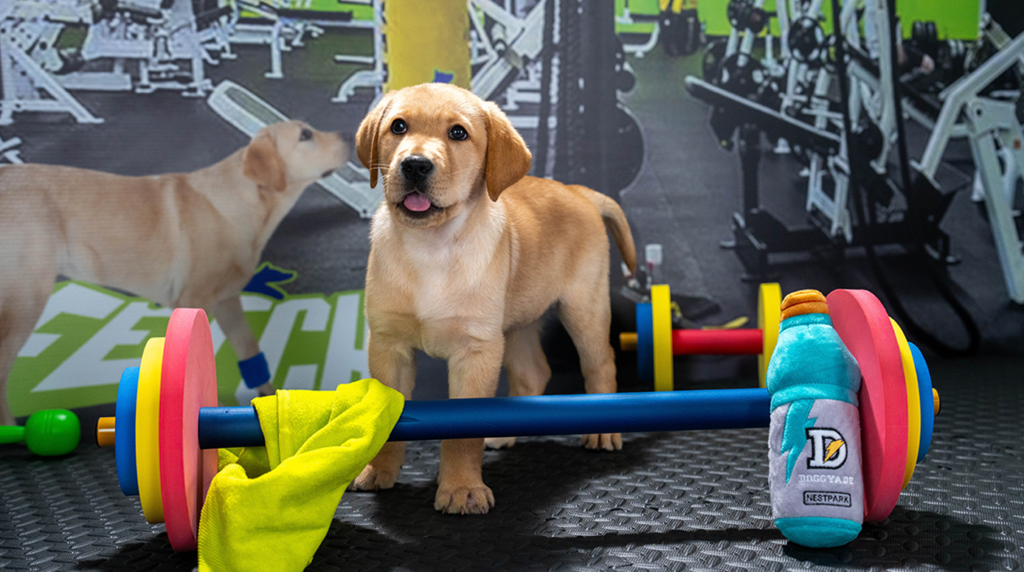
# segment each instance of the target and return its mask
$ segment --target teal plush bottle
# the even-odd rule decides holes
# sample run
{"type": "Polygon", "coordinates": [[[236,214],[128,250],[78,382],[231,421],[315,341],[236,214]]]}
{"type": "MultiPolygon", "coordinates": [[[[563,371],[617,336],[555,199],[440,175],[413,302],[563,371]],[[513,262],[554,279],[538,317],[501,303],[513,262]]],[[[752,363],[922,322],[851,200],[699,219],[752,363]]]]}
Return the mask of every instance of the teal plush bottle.
{"type": "Polygon", "coordinates": [[[810,547],[834,547],[843,545],[858,537],[863,521],[863,482],[861,470],[861,438],[858,400],[861,378],[859,366],[832,326],[825,297],[816,290],[805,290],[789,294],[783,301],[778,341],[767,371],[767,387],[771,397],[771,413],[769,437],[769,479],[773,518],[777,527],[791,542],[810,547]]]}

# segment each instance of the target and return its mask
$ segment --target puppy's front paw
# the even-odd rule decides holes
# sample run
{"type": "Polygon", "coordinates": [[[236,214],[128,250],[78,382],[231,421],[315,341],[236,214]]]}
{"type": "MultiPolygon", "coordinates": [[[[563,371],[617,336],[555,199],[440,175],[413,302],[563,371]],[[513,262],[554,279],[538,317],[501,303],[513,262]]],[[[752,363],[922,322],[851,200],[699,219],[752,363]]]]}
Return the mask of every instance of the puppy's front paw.
{"type": "Polygon", "coordinates": [[[489,438],[485,439],[485,444],[488,449],[499,449],[510,448],[515,444],[516,438],[514,437],[506,437],[502,438],[489,438]]]}
{"type": "Polygon", "coordinates": [[[616,433],[614,434],[596,434],[582,435],[580,444],[586,448],[594,450],[601,449],[609,451],[622,450],[622,441],[621,434],[616,433]]]}
{"type": "Polygon", "coordinates": [[[496,504],[491,489],[482,483],[474,486],[455,487],[439,486],[435,499],[435,509],[446,514],[485,514],[496,504]]]}
{"type": "Polygon", "coordinates": [[[365,467],[359,476],[350,483],[348,489],[356,491],[373,491],[392,488],[396,482],[399,471],[385,470],[375,467],[372,464],[365,467]]]}

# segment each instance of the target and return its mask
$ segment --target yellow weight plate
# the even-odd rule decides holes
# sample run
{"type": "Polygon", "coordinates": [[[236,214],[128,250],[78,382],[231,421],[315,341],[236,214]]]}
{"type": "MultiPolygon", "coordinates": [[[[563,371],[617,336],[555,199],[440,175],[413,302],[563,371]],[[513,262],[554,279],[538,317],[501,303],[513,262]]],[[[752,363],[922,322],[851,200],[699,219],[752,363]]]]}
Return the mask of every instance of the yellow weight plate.
{"type": "Polygon", "coordinates": [[[765,283],[760,285],[758,297],[758,327],[762,332],[762,352],[758,357],[759,385],[762,389],[766,387],[766,372],[778,338],[782,298],[780,285],[776,283],[765,283]]]}
{"type": "Polygon", "coordinates": [[[890,318],[898,343],[902,360],[906,385],[908,410],[908,437],[906,469],[904,474],[903,489],[907,486],[915,470],[920,444],[921,418],[921,405],[917,377],[912,354],[904,334],[898,324],[890,318]]]}
{"type": "Polygon", "coordinates": [[[654,383],[656,391],[670,391],[674,389],[673,372],[672,330],[670,289],[668,285],[654,285],[651,290],[651,297],[653,325],[654,367],[654,383]]]}
{"type": "Polygon", "coordinates": [[[140,500],[146,521],[151,524],[164,523],[160,481],[159,458],[159,440],[158,436],[159,420],[160,387],[164,342],[164,338],[151,338],[146,344],[140,366],[136,418],[136,453],[140,500]]]}

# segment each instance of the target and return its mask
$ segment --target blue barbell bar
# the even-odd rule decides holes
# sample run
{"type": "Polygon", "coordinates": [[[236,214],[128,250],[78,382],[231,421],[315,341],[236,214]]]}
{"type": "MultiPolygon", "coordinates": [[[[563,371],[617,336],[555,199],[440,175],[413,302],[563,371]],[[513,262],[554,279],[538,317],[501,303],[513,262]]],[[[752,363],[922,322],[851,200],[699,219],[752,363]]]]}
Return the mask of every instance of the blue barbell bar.
{"type": "MultiPolygon", "coordinates": [[[[389,441],[405,441],[472,438],[728,429],[769,427],[770,399],[766,389],[731,389],[579,395],[458,399],[406,402],[402,415],[389,437],[389,441]]],[[[235,407],[208,407],[200,409],[198,435],[200,448],[206,449],[265,445],[264,437],[254,408],[250,406],[235,407]]]]}

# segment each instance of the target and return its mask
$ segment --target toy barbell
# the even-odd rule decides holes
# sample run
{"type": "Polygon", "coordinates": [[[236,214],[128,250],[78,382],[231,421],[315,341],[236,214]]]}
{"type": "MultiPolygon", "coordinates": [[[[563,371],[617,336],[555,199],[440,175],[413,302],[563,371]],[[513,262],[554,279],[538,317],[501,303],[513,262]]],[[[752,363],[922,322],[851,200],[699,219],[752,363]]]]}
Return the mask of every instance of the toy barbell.
{"type": "MultiPolygon", "coordinates": [[[[216,407],[215,361],[207,316],[202,310],[180,309],[173,312],[165,338],[149,340],[139,368],[128,368],[122,377],[115,419],[99,422],[105,429],[102,445],[115,447],[119,482],[124,494],[139,494],[147,522],[164,522],[174,550],[195,550],[201,505],[217,467],[216,447],[262,445],[263,439],[254,407],[216,407]]],[[[408,402],[389,439],[395,441],[543,435],[768,427],[771,401],[765,389],[739,389],[622,394],[524,397],[408,402]]],[[[868,315],[875,324],[888,318],[878,300],[868,294],[836,309],[832,314],[840,332],[852,332],[851,353],[867,366],[860,394],[865,448],[874,448],[865,455],[865,507],[873,507],[868,520],[880,520],[890,513],[904,484],[904,473],[891,470],[918,461],[907,456],[910,449],[926,453],[925,432],[908,430],[909,425],[931,423],[932,408],[922,407],[918,394],[932,396],[926,365],[918,352],[908,362],[892,333],[860,326],[868,315]],[[916,367],[916,383],[911,387],[902,366],[916,367]],[[907,399],[912,395],[919,415],[910,414],[907,399]]]]}
{"type": "Polygon", "coordinates": [[[760,286],[758,300],[758,328],[734,330],[673,330],[671,326],[671,303],[669,285],[656,285],[651,288],[651,303],[636,304],[637,332],[624,332],[620,334],[620,348],[625,351],[636,350],[638,378],[642,381],[653,381],[656,391],[670,391],[674,388],[672,355],[758,355],[759,385],[765,388],[767,368],[777,340],[780,319],[781,291],[778,283],[767,283],[760,286]]]}

